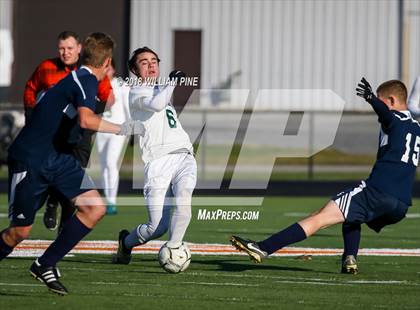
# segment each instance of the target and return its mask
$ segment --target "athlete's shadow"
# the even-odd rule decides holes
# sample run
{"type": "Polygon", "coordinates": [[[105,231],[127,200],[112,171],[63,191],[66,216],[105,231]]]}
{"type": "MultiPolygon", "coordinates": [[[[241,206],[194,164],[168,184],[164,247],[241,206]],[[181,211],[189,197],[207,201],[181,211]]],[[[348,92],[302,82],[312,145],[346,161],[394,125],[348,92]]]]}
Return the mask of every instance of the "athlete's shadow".
{"type": "MultiPolygon", "coordinates": [[[[272,265],[256,264],[251,262],[247,263],[243,261],[235,259],[213,259],[211,260],[194,260],[191,264],[198,265],[216,265],[219,267],[218,271],[233,272],[241,272],[249,270],[259,270],[282,271],[287,271],[306,272],[326,274],[338,274],[335,272],[325,271],[308,268],[295,267],[285,266],[272,265]]],[[[298,260],[296,263],[299,264],[298,260]]]]}
{"type": "Polygon", "coordinates": [[[237,260],[231,260],[216,259],[212,260],[205,260],[201,261],[199,260],[194,261],[195,265],[201,264],[202,265],[218,265],[220,271],[233,272],[240,272],[250,270],[267,270],[290,271],[312,272],[315,270],[306,268],[292,267],[280,266],[266,265],[256,264],[251,262],[247,263],[237,260]]]}

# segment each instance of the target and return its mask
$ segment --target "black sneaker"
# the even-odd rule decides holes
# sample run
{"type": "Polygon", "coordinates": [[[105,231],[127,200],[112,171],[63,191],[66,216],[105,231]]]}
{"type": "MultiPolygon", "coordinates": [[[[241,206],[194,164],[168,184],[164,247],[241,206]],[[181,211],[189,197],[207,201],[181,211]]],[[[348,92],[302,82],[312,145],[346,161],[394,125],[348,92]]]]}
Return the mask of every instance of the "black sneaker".
{"type": "Polygon", "coordinates": [[[242,237],[235,236],[231,236],[230,240],[233,246],[236,248],[241,251],[245,251],[250,257],[253,261],[257,263],[261,263],[262,259],[267,257],[268,255],[265,251],[261,250],[256,242],[251,240],[240,238],[242,237]]]}
{"type": "Polygon", "coordinates": [[[358,272],[357,260],[356,259],[353,255],[348,255],[343,262],[342,265],[341,273],[348,274],[357,274],[358,272]]]}
{"type": "Polygon", "coordinates": [[[132,249],[126,247],[124,243],[124,239],[131,233],[127,230],[122,230],[119,232],[118,243],[118,248],[117,252],[114,256],[112,262],[115,264],[129,264],[131,260],[132,255],[131,254],[132,249]]]}
{"type": "Polygon", "coordinates": [[[40,264],[37,259],[30,267],[30,272],[33,277],[43,283],[47,286],[49,290],[53,292],[63,296],[68,294],[68,290],[59,282],[58,278],[61,276],[57,268],[51,266],[49,267],[45,267],[40,264]]]}
{"type": "Polygon", "coordinates": [[[56,230],[58,226],[57,213],[58,206],[58,202],[54,201],[51,201],[50,198],[47,202],[43,218],[43,221],[46,228],[52,231],[56,230]]]}

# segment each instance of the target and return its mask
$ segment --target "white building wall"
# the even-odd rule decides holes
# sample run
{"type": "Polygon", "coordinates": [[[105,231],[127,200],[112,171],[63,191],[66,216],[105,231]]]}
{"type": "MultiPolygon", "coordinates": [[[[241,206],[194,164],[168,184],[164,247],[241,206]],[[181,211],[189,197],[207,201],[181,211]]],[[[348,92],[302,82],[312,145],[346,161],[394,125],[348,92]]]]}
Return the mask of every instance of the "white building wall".
{"type": "Polygon", "coordinates": [[[405,28],[407,41],[405,43],[405,47],[408,52],[404,56],[408,59],[404,64],[404,74],[405,72],[404,80],[408,82],[409,91],[412,88],[415,78],[420,75],[420,1],[416,0],[409,0],[405,2],[405,28]]]}
{"type": "MultiPolygon", "coordinates": [[[[241,70],[242,74],[234,81],[232,88],[268,89],[287,88],[324,88],[331,89],[346,100],[346,110],[361,110],[369,108],[354,95],[354,89],[360,77],[365,76],[375,86],[385,80],[398,78],[398,0],[372,0],[368,1],[352,0],[347,1],[323,0],[312,1],[306,0],[288,1],[264,0],[260,1],[240,0],[225,1],[193,0],[158,1],[134,0],[131,4],[131,51],[138,47],[146,45],[157,51],[162,60],[161,65],[162,74],[168,74],[173,68],[173,30],[202,30],[202,41],[201,88],[213,88],[225,80],[231,73],[241,70]]],[[[405,0],[405,12],[410,21],[409,46],[410,51],[407,81],[409,85],[420,72],[419,41],[420,33],[419,16],[409,12],[419,10],[419,0],[405,0]]],[[[276,106],[275,100],[269,104],[276,106]]]]}
{"type": "Polygon", "coordinates": [[[12,7],[12,0],[0,0],[0,29],[11,29],[13,12],[12,7]]]}
{"type": "Polygon", "coordinates": [[[11,0],[0,0],[0,87],[9,87],[11,84],[12,75],[13,53],[12,26],[13,7],[11,0]]]}

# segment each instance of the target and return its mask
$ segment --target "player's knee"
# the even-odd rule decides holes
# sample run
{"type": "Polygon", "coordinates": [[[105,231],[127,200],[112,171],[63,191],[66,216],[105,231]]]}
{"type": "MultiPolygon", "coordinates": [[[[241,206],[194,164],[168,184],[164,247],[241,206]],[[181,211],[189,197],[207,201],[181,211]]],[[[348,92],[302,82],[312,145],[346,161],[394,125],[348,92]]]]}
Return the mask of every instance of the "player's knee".
{"type": "Polygon", "coordinates": [[[32,226],[26,226],[24,227],[16,227],[15,233],[16,239],[19,243],[20,242],[28,238],[29,238],[32,226]]]}
{"type": "Polygon", "coordinates": [[[105,216],[106,212],[106,208],[104,204],[100,205],[93,206],[91,207],[91,211],[90,216],[93,221],[97,222],[99,221],[105,216]]]}
{"type": "Polygon", "coordinates": [[[177,194],[178,196],[187,198],[191,198],[193,193],[193,189],[191,188],[183,188],[183,189],[178,191],[177,194]]]}
{"type": "Polygon", "coordinates": [[[15,246],[24,240],[29,238],[32,227],[33,226],[24,226],[22,227],[11,227],[3,236],[4,240],[9,244],[11,244],[15,246]]]}
{"type": "Polygon", "coordinates": [[[91,224],[95,224],[103,218],[106,213],[106,208],[104,204],[97,204],[93,205],[87,205],[79,207],[79,211],[84,218],[88,219],[91,224]]]}

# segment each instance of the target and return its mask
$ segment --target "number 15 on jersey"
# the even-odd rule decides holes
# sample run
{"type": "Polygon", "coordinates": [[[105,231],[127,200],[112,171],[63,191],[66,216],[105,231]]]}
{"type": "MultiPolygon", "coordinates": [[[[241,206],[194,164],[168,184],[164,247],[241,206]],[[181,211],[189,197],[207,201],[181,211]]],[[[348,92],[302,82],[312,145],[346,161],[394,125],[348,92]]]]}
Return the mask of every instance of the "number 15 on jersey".
{"type": "Polygon", "coordinates": [[[407,133],[406,138],[405,152],[404,153],[401,159],[402,162],[408,163],[410,159],[410,154],[412,154],[411,158],[412,162],[415,166],[418,166],[419,161],[420,141],[420,137],[415,135],[415,139],[414,148],[412,151],[410,145],[411,145],[412,139],[414,139],[413,135],[411,133],[407,133]]]}

